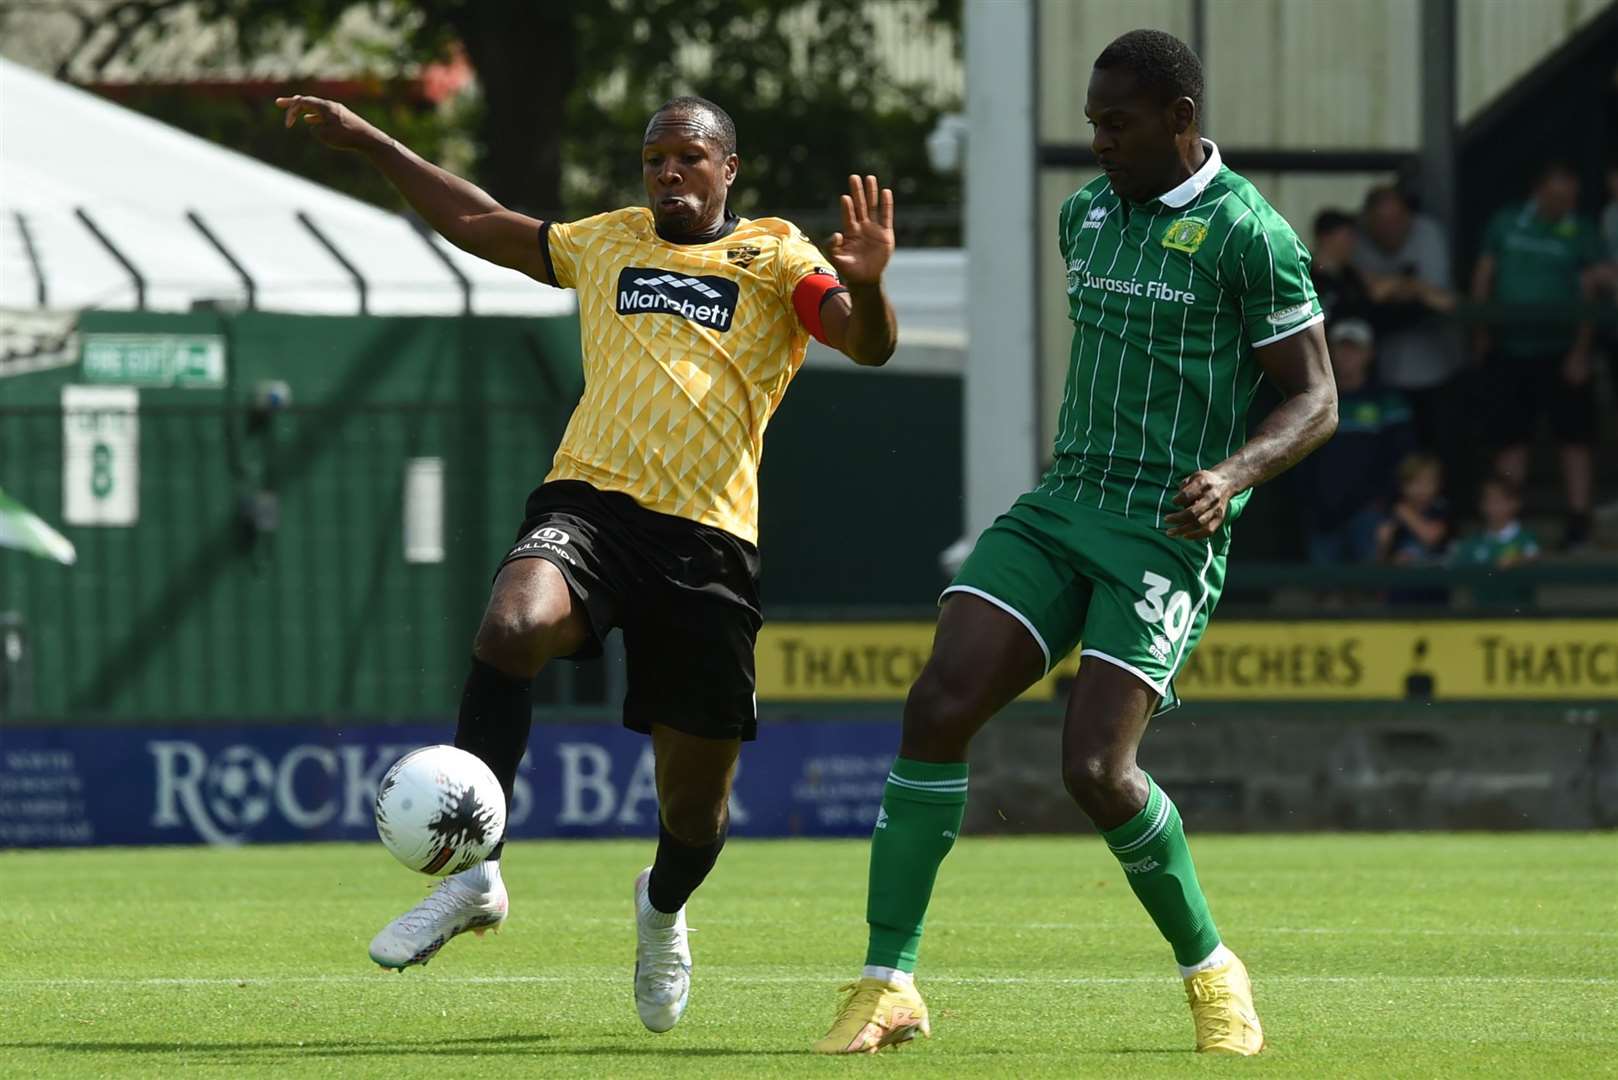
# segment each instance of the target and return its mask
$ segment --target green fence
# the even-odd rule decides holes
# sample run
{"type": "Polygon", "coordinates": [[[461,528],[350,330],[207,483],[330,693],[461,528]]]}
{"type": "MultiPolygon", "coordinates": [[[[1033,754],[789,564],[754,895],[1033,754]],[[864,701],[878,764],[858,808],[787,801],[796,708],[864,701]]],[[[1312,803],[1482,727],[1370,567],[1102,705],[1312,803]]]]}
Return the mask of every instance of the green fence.
{"type": "MultiPolygon", "coordinates": [[[[221,337],[227,358],[222,385],[138,390],[138,518],[114,527],[66,525],[63,387],[83,384],[91,372],[75,367],[0,380],[0,486],[64,530],[79,548],[78,565],[66,568],[0,549],[0,629],[16,657],[0,661],[0,716],[139,718],[437,716],[452,710],[491,573],[514,534],[527,493],[543,478],[582,384],[575,320],[293,317],[248,313],[234,316],[91,314],[80,323],[83,335],[154,333],[221,337]],[[410,461],[442,463],[442,561],[406,559],[405,486],[410,461]],[[269,411],[254,404],[272,382],[291,403],[269,411]]],[[[768,436],[760,527],[766,603],[926,604],[938,586],[936,554],[960,533],[959,380],[815,370],[801,373],[768,436]]],[[[537,690],[541,700],[601,700],[607,683],[600,664],[550,667],[537,690]]],[[[117,472],[110,443],[97,449],[107,484],[117,472]]]]}

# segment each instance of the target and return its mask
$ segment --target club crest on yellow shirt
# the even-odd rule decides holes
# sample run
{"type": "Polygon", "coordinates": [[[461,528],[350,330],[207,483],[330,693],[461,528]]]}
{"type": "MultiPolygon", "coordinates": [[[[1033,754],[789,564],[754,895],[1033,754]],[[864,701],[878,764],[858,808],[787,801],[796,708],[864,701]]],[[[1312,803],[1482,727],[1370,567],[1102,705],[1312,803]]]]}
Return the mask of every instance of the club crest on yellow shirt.
{"type": "Polygon", "coordinates": [[[744,269],[748,267],[763,252],[760,247],[749,245],[742,245],[726,249],[726,257],[728,261],[744,269]]]}
{"type": "Polygon", "coordinates": [[[1163,234],[1162,247],[1192,253],[1198,250],[1208,233],[1208,223],[1201,219],[1186,217],[1172,222],[1163,234]]]}

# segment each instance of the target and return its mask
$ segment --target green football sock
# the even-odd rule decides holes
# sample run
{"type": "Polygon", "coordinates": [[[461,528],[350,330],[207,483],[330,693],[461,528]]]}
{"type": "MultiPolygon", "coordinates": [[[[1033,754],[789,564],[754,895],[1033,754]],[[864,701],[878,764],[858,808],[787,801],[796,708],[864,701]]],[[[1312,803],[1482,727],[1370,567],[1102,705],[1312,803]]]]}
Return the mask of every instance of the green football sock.
{"type": "Polygon", "coordinates": [[[1179,965],[1192,966],[1207,958],[1221,943],[1195,872],[1179,813],[1167,795],[1148,777],[1149,793],[1146,805],[1135,817],[1118,827],[1101,834],[1123,867],[1132,889],[1172,948],[1179,965]]]}
{"type": "Polygon", "coordinates": [[[925,763],[897,757],[891,769],[872,839],[867,912],[870,933],[866,964],[914,972],[926,912],[939,866],[952,847],[960,828],[966,804],[968,767],[966,763],[925,763]]]}

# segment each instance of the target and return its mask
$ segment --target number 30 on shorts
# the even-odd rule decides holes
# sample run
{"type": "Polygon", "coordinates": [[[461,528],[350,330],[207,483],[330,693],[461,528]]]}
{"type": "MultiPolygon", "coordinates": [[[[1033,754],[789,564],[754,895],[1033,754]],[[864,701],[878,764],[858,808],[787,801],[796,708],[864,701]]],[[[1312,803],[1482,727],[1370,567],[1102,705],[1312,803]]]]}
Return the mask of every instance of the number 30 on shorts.
{"type": "Polygon", "coordinates": [[[1187,590],[1178,590],[1168,595],[1173,582],[1158,574],[1148,571],[1143,574],[1143,583],[1146,588],[1144,598],[1134,605],[1134,610],[1143,621],[1150,625],[1161,625],[1163,633],[1173,642],[1177,643],[1188,629],[1191,619],[1192,602],[1187,590]]]}

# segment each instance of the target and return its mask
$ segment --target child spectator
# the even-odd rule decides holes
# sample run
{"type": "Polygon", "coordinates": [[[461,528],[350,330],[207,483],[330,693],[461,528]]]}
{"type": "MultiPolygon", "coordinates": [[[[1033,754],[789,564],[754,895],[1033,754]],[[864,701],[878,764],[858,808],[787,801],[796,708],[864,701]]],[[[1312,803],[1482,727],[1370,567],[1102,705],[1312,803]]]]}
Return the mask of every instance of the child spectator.
{"type": "MultiPolygon", "coordinates": [[[[1491,476],[1481,486],[1479,508],[1484,523],[1481,531],[1458,542],[1451,554],[1451,563],[1462,566],[1489,566],[1502,571],[1536,560],[1541,551],[1537,539],[1520,523],[1521,495],[1515,485],[1498,476],[1491,476]]],[[[1483,606],[1519,609],[1533,604],[1534,596],[1532,587],[1506,581],[1491,581],[1474,586],[1471,590],[1474,603],[1483,606]]]]}
{"type": "Polygon", "coordinates": [[[1482,531],[1458,541],[1451,558],[1456,565],[1489,565],[1501,570],[1535,560],[1541,554],[1538,540],[1519,522],[1522,500],[1518,489],[1503,477],[1493,476],[1484,481],[1481,489],[1479,508],[1483,523],[1482,531]]]}
{"type": "Polygon", "coordinates": [[[1439,460],[1430,453],[1409,454],[1401,463],[1397,471],[1399,493],[1390,515],[1379,531],[1379,548],[1383,561],[1397,565],[1411,565],[1436,562],[1443,556],[1450,533],[1449,513],[1442,495],[1443,469],[1439,460]]]}

